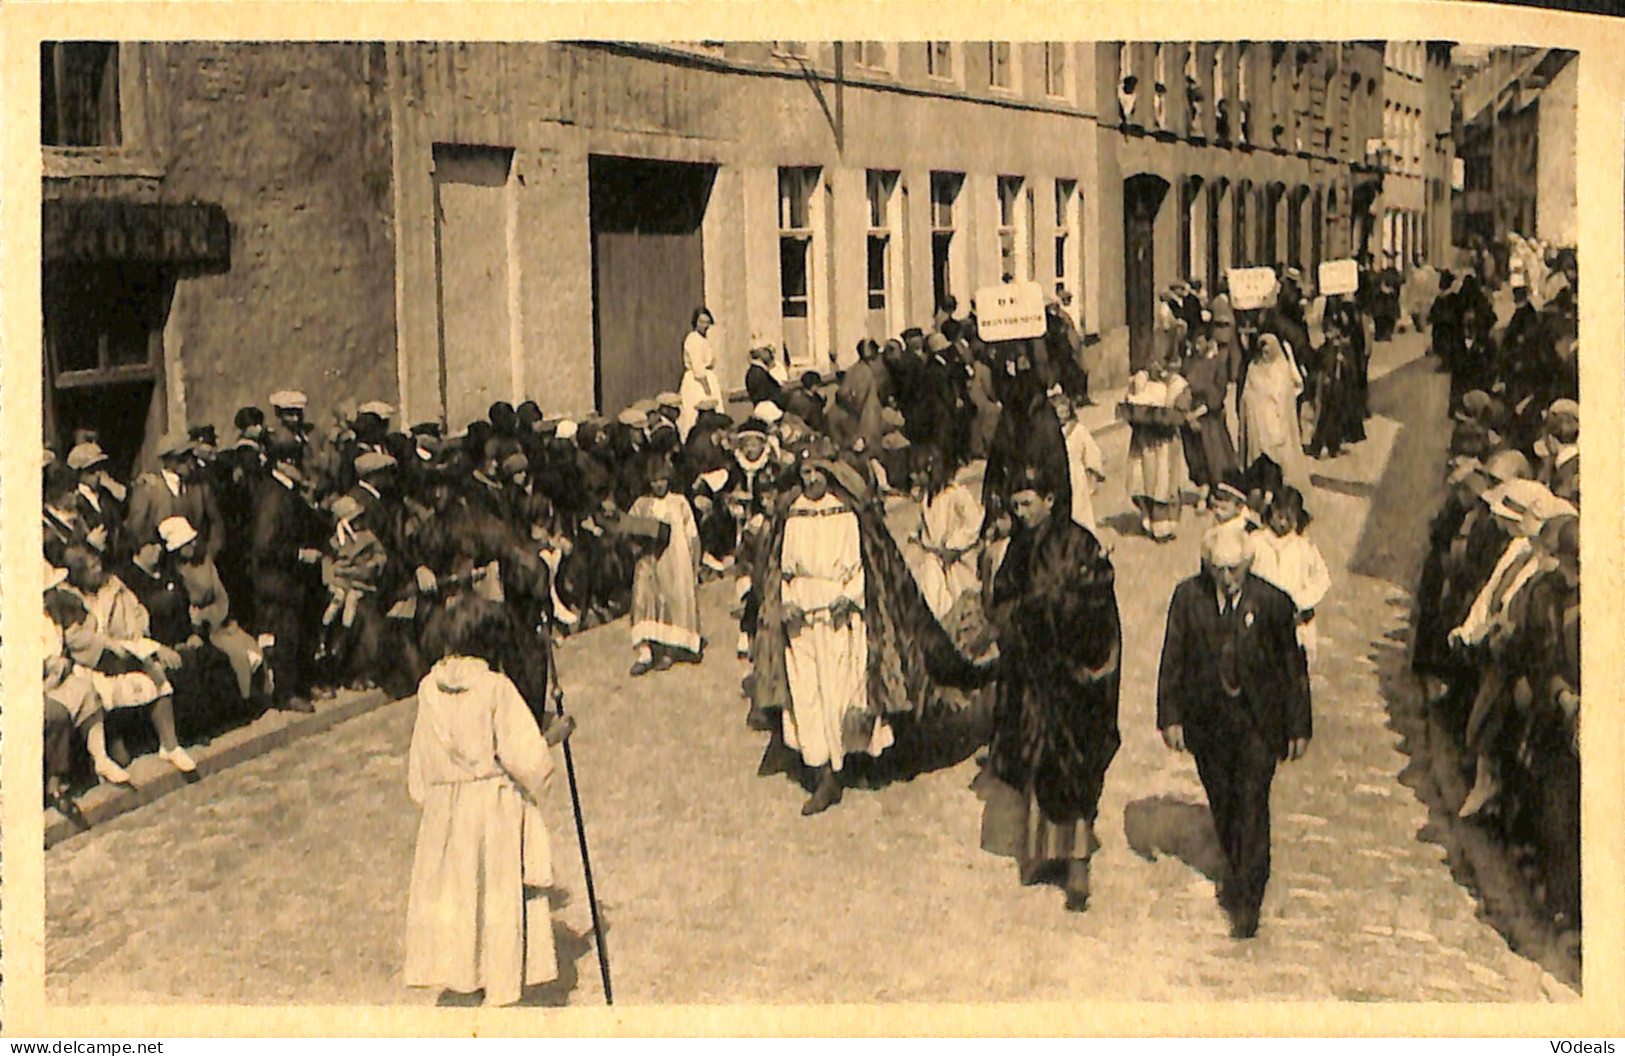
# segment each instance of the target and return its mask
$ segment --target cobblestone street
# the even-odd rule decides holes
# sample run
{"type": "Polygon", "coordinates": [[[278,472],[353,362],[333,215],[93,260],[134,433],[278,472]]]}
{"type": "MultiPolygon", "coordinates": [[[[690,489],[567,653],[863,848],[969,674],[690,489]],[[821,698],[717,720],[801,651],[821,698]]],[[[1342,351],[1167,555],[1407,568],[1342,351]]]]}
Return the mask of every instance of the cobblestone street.
{"type": "MultiPolygon", "coordinates": [[[[1106,777],[1090,911],[1065,913],[1058,889],[1020,887],[1013,863],[978,850],[979,801],[969,790],[974,760],[875,792],[850,791],[838,807],[810,820],[798,814],[804,793],[784,779],[755,776],[764,737],[744,728],[728,582],[702,589],[703,621],[712,645],[703,664],[630,680],[625,621],[571,638],[560,651],[564,687],[581,727],[573,743],[618,1003],[1156,1000],[1534,1001],[1568,996],[1540,967],[1511,951],[1427,836],[1428,810],[1400,779],[1410,760],[1391,724],[1388,698],[1401,691],[1408,585],[1419,561],[1448,427],[1445,382],[1412,334],[1378,351],[1368,441],[1340,458],[1318,464],[1311,533],[1333,571],[1314,679],[1315,739],[1305,760],[1281,768],[1274,790],[1274,867],[1258,939],[1232,941],[1208,876],[1217,853],[1192,757],[1166,751],[1155,730],[1155,676],[1172,586],[1195,569],[1198,536],[1209,520],[1187,509],[1177,543],[1162,546],[1130,534],[1122,475],[1127,429],[1101,435],[1110,478],[1096,499],[1116,561],[1125,640],[1120,751],[1106,777]]],[[[417,815],[406,794],[405,759],[414,706],[407,699],[245,763],[58,845],[47,853],[47,992],[53,1002],[433,1003],[438,996],[400,983],[405,902],[417,815]]],[[[529,998],[538,1003],[601,1004],[602,995],[562,767],[549,810],[561,887],[554,906],[564,978],[529,998]]]]}

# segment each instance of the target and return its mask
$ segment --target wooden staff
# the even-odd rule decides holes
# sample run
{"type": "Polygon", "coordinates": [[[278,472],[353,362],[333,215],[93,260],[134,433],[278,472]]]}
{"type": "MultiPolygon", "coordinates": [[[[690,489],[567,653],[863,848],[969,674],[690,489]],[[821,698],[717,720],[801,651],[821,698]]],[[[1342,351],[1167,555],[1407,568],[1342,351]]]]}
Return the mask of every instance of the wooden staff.
{"type": "MultiPolygon", "coordinates": [[[[596,897],[585,828],[570,742],[568,736],[563,742],[564,755],[590,910],[606,1005],[613,1005],[611,976],[598,904],[596,897]]],[[[562,721],[564,717],[564,700],[562,690],[556,690],[554,698],[558,717],[562,721]]]]}

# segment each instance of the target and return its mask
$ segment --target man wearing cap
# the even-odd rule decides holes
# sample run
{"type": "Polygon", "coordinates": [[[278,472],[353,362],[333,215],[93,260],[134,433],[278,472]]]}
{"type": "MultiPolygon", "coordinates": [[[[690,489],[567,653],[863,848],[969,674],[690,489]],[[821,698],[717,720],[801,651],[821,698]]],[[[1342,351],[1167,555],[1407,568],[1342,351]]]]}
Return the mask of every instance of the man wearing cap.
{"type": "Polygon", "coordinates": [[[274,705],[285,710],[314,712],[308,698],[313,650],[309,634],[315,626],[306,619],[319,583],[317,565],[326,533],[320,519],[305,497],[303,477],[299,465],[303,450],[295,440],[274,441],[270,449],[271,469],[256,489],[249,552],[249,573],[253,585],[259,629],[274,638],[268,657],[274,680],[274,705]]]}
{"type": "Polygon", "coordinates": [[[98,444],[92,442],[78,445],[70,450],[66,466],[78,474],[77,489],[77,512],[91,543],[105,557],[124,553],[119,536],[124,519],[119,500],[128,493],[107,471],[108,459],[98,444]]]}
{"type": "Polygon", "coordinates": [[[1559,497],[1577,505],[1579,500],[1579,450],[1578,446],[1579,406],[1577,401],[1564,398],[1554,401],[1546,411],[1545,420],[1546,435],[1537,443],[1536,449],[1541,459],[1537,479],[1559,497]]]}
{"type": "Polygon", "coordinates": [[[914,394],[911,417],[905,419],[904,434],[913,444],[936,443],[950,467],[957,468],[963,461],[966,422],[961,411],[964,401],[961,382],[965,380],[961,362],[953,353],[952,343],[941,333],[933,333],[926,341],[927,356],[918,375],[919,391],[914,394]]]}
{"type": "Polygon", "coordinates": [[[829,422],[823,395],[819,392],[822,380],[816,371],[808,371],[801,374],[799,387],[785,390],[777,403],[787,414],[800,418],[813,431],[827,435],[829,431],[829,422]]]}
{"type": "Polygon", "coordinates": [[[1310,687],[1304,655],[1296,638],[1296,608],[1288,595],[1250,573],[1251,556],[1238,536],[1224,532],[1210,538],[1202,572],[1178,584],[1170,604],[1157,687],[1157,725],[1169,749],[1192,752],[1209,802],[1227,867],[1219,886],[1219,900],[1231,918],[1232,937],[1253,938],[1270,870],[1269,791],[1278,761],[1302,758],[1312,735],[1310,687]]]}
{"type": "Polygon", "coordinates": [[[309,430],[305,415],[307,397],[303,392],[295,390],[279,390],[271,395],[269,399],[276,420],[267,431],[267,443],[294,443],[303,450],[309,446],[309,430]]]}
{"type": "Polygon", "coordinates": [[[161,441],[159,448],[160,469],[158,473],[141,475],[131,489],[130,503],[122,537],[125,550],[129,552],[148,543],[159,541],[157,525],[170,516],[182,516],[199,531],[205,552],[212,558],[219,554],[224,542],[221,513],[213,490],[197,480],[197,465],[192,456],[190,440],[178,434],[172,434],[161,441]]]}
{"type": "Polygon", "coordinates": [[[879,396],[880,380],[872,360],[878,355],[878,346],[870,341],[859,345],[860,356],[867,351],[869,358],[861,358],[846,370],[836,390],[834,405],[829,414],[830,434],[841,447],[849,446],[855,437],[863,436],[865,449],[877,449],[883,432],[881,414],[883,407],[879,396]]]}
{"type": "Polygon", "coordinates": [[[753,404],[768,400],[776,402],[781,398],[782,387],[770,369],[775,358],[775,352],[771,345],[762,341],[754,342],[749,354],[751,362],[745,376],[745,386],[747,395],[753,404]]]}

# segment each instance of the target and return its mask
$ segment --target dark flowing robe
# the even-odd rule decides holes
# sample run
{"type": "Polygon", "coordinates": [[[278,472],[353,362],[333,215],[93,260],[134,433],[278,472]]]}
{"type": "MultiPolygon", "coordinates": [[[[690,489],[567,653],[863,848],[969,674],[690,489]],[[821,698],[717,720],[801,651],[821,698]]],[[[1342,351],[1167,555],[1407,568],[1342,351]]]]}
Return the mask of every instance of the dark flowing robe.
{"type": "Polygon", "coordinates": [[[983,501],[986,512],[984,528],[1008,509],[1016,475],[1026,467],[1036,467],[1055,496],[1055,509],[1070,509],[1072,501],[1070,467],[1065,441],[1057,415],[1042,391],[1029,375],[1010,384],[989,449],[983,487],[983,501]]]}
{"type": "Polygon", "coordinates": [[[1053,515],[1037,529],[1017,531],[995,579],[990,619],[996,629],[1000,655],[995,666],[999,677],[988,765],[994,777],[1017,791],[1034,795],[1046,821],[1059,825],[1094,821],[1106,771],[1119,746],[1118,709],[1122,637],[1114,586],[1115,570],[1093,534],[1063,515],[1053,515]]]}

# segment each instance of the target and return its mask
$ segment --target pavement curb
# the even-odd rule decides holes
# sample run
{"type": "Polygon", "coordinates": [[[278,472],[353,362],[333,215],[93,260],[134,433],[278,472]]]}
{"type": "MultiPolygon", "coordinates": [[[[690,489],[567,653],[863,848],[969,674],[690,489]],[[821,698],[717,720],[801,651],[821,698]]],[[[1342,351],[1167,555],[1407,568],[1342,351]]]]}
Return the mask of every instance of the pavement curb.
{"type": "Polygon", "coordinates": [[[174,792],[188,785],[284,746],[317,734],[393,702],[382,689],[373,689],[314,713],[263,731],[215,751],[205,749],[193,752],[198,768],[191,780],[171,768],[156,777],[134,783],[134,788],[124,789],[87,806],[81,806],[81,812],[90,829],[85,829],[48,808],[43,840],[46,849],[174,792]]]}

